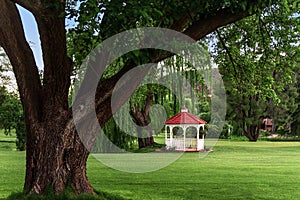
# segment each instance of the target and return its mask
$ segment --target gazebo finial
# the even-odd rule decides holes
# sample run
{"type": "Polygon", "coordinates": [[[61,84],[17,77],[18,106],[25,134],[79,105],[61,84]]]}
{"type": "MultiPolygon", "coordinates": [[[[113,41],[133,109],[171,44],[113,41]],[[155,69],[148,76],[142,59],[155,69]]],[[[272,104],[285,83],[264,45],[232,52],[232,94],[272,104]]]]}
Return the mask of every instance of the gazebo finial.
{"type": "Polygon", "coordinates": [[[184,105],[181,109],[181,112],[188,112],[188,110],[184,105]]]}

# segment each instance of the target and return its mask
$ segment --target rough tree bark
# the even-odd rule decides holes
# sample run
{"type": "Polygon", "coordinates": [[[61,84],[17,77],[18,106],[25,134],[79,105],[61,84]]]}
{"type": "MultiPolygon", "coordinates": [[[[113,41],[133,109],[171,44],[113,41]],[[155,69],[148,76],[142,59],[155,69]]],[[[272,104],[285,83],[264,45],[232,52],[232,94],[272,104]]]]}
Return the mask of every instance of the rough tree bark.
{"type": "MultiPolygon", "coordinates": [[[[3,47],[9,58],[16,78],[24,111],[27,137],[26,149],[26,173],[24,189],[32,193],[42,194],[48,186],[58,194],[63,191],[69,183],[77,193],[94,193],[93,189],[86,176],[86,163],[89,153],[88,149],[82,143],[77,133],[73,122],[71,110],[68,106],[68,98],[70,83],[71,63],[67,57],[66,42],[65,20],[63,16],[66,2],[62,0],[45,1],[41,0],[0,0],[0,46],[3,47]],[[33,14],[38,25],[43,53],[44,68],[43,85],[41,82],[33,54],[26,40],[20,16],[16,6],[16,2],[33,14]]],[[[241,11],[235,14],[228,9],[222,9],[197,21],[191,22],[188,14],[174,23],[174,29],[183,32],[197,40],[221,26],[234,22],[249,15],[248,11],[241,11]]],[[[109,79],[99,83],[95,101],[97,115],[101,127],[113,115],[110,106],[111,95],[118,78],[134,67],[127,63],[128,67],[109,79]]],[[[125,93],[120,105],[129,98],[125,93]]],[[[160,61],[165,57],[157,57],[150,61],[160,61]]]]}

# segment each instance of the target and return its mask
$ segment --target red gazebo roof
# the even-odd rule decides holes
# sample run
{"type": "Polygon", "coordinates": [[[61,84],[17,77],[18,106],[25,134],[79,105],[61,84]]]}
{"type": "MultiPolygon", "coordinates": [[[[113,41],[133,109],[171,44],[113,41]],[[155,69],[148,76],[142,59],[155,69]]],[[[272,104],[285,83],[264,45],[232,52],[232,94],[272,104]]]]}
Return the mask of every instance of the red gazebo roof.
{"type": "Polygon", "coordinates": [[[165,124],[206,124],[207,122],[205,120],[201,119],[196,116],[192,114],[188,113],[188,109],[185,107],[184,106],[181,110],[181,112],[170,118],[165,121],[165,124]]]}

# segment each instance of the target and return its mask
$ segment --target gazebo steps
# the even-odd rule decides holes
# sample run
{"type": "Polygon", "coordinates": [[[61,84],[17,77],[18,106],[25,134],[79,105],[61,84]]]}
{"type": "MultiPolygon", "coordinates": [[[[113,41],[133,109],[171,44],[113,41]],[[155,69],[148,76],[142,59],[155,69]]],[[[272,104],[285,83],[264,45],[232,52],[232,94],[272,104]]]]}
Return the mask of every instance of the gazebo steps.
{"type": "Polygon", "coordinates": [[[188,148],[184,150],[174,150],[177,152],[213,152],[213,150],[206,149],[202,149],[198,150],[195,148],[188,148]]]}
{"type": "Polygon", "coordinates": [[[175,151],[184,152],[196,152],[200,151],[195,148],[187,148],[184,150],[177,150],[175,151]]]}

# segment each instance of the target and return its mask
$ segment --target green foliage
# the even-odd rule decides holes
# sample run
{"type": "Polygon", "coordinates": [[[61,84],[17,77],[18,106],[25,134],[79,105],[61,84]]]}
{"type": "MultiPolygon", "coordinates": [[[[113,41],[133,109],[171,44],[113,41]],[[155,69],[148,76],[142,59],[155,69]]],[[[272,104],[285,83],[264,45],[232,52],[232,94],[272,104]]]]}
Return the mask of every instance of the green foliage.
{"type": "MultiPolygon", "coordinates": [[[[292,118],[293,120],[291,124],[291,130],[292,134],[296,135],[300,135],[300,106],[298,103],[298,106],[296,110],[292,115],[292,118]]],[[[298,72],[296,77],[297,81],[297,84],[296,85],[298,95],[300,92],[300,75],[298,72]]],[[[296,99],[296,102],[300,102],[300,97],[299,95],[296,99]]]]}
{"type": "Polygon", "coordinates": [[[292,117],[293,117],[294,120],[292,124],[291,125],[292,133],[296,135],[300,135],[300,123],[299,125],[300,121],[300,114],[299,109],[298,107],[298,111],[294,113],[292,117]]]}
{"type": "Polygon", "coordinates": [[[26,132],[25,125],[23,117],[23,115],[18,119],[17,120],[19,121],[17,121],[15,130],[16,134],[16,148],[20,151],[24,151],[26,147],[26,132]]]}
{"type": "Polygon", "coordinates": [[[227,122],[226,121],[223,127],[223,129],[220,135],[220,139],[226,139],[230,138],[232,132],[233,126],[231,125],[227,122]]]}
{"type": "MultiPolygon", "coordinates": [[[[154,0],[143,1],[129,0],[124,1],[116,0],[117,1],[104,0],[100,1],[96,0],[85,0],[79,1],[67,0],[66,16],[69,23],[68,32],[68,48],[69,54],[73,61],[75,66],[79,66],[91,50],[104,40],[115,34],[134,28],[147,27],[160,27],[178,29],[173,23],[178,20],[183,19],[189,16],[190,22],[183,27],[178,31],[183,31],[194,21],[205,18],[208,15],[214,15],[218,10],[226,8],[233,12],[249,9],[252,12],[256,12],[260,9],[271,5],[276,0],[260,1],[254,1],[244,0],[240,1],[228,0],[201,1],[179,0],[170,1],[154,0]]],[[[141,51],[137,51],[135,54],[129,53],[130,57],[135,57],[141,51]]]]}
{"type": "MultiPolygon", "coordinates": [[[[78,67],[82,61],[93,48],[107,38],[117,33],[133,28],[154,26],[159,27],[167,27],[178,28],[171,25],[178,19],[184,19],[188,13],[191,22],[204,18],[209,15],[212,15],[221,9],[226,8],[233,12],[243,10],[250,10],[250,12],[258,12],[263,8],[269,6],[276,1],[251,1],[245,0],[237,2],[233,0],[211,1],[200,1],[176,0],[171,2],[159,1],[135,1],[131,0],[125,1],[112,1],[106,0],[102,1],[90,0],[85,0],[81,1],[68,1],[66,12],[68,19],[75,22],[74,26],[68,29],[68,48],[69,54],[73,61],[75,67],[78,67]]],[[[175,95],[165,94],[166,90],[161,94],[162,89],[158,94],[154,95],[154,102],[158,102],[157,97],[162,98],[158,101],[165,104],[167,108],[168,116],[176,114],[182,105],[178,105],[178,101],[184,102],[191,112],[198,113],[195,103],[204,96],[204,90],[195,96],[191,95],[190,100],[186,99],[176,99],[175,95]],[[169,113],[169,109],[173,111],[173,113],[169,113]]],[[[131,60],[131,65],[139,65],[150,61],[148,51],[136,50],[115,61],[106,71],[102,78],[110,77],[119,71],[131,60]]],[[[165,61],[172,63],[173,70],[181,71],[183,75],[190,79],[193,87],[201,82],[201,76],[191,70],[184,67],[182,58],[176,57],[176,59],[172,58],[165,61]]],[[[141,103],[141,94],[134,96],[136,102],[141,103]]],[[[209,120],[210,112],[204,111],[205,118],[209,120]]],[[[183,92],[183,85],[179,83],[180,91],[183,92]]],[[[202,77],[201,87],[205,88],[202,77]]],[[[183,31],[187,27],[183,27],[178,31],[183,31]]],[[[190,25],[188,22],[186,26],[190,25]]]]}
{"type": "MultiPolygon", "coordinates": [[[[292,134],[291,124],[295,122],[296,120],[293,116],[295,112],[298,112],[297,109],[300,103],[298,100],[299,96],[299,94],[297,91],[297,81],[293,75],[294,79],[292,83],[284,87],[284,92],[278,94],[278,95],[281,100],[280,105],[279,103],[276,107],[272,101],[270,101],[269,108],[268,112],[273,120],[273,124],[278,133],[280,125],[281,126],[283,130],[281,131],[286,132],[289,134],[292,134]]],[[[298,73],[298,70],[295,72],[298,73]]]]}
{"type": "Polygon", "coordinates": [[[211,101],[202,101],[199,103],[199,107],[200,113],[198,116],[202,119],[209,123],[211,120],[210,102],[211,101]]]}
{"type": "Polygon", "coordinates": [[[0,96],[2,96],[1,100],[0,101],[0,129],[4,129],[4,132],[6,135],[11,133],[12,130],[15,130],[16,136],[17,138],[16,143],[17,149],[21,151],[25,150],[25,126],[23,116],[23,112],[21,103],[19,99],[13,94],[8,93],[4,87],[0,88],[0,96]]]}
{"type": "Polygon", "coordinates": [[[298,95],[295,90],[295,74],[299,52],[299,17],[293,17],[295,12],[299,12],[299,8],[294,8],[290,6],[286,6],[286,0],[263,10],[259,13],[228,26],[219,29],[216,33],[211,35],[210,38],[218,40],[217,44],[213,47],[212,54],[219,67],[221,73],[226,87],[228,104],[228,111],[227,115],[230,121],[241,128],[244,134],[251,132],[250,134],[255,135],[263,117],[272,117],[275,123],[284,124],[291,123],[291,116],[296,109],[298,103],[294,100],[298,95]],[[257,26],[257,29],[252,28],[257,26]]]}
{"type": "Polygon", "coordinates": [[[261,138],[260,140],[264,141],[277,142],[300,142],[300,138],[298,137],[278,137],[274,138],[261,138]]]}
{"type": "Polygon", "coordinates": [[[211,113],[209,112],[203,112],[199,114],[199,117],[209,123],[211,119],[211,113]]]}
{"type": "MultiPolygon", "coordinates": [[[[114,150],[114,145],[118,146],[118,147],[127,151],[137,148],[136,145],[136,138],[124,132],[116,123],[112,117],[105,125],[102,129],[102,130],[101,134],[97,137],[94,148],[93,148],[92,152],[113,152],[114,150]],[[107,141],[103,139],[104,135],[111,141],[111,143],[105,142],[107,141]]],[[[128,124],[128,120],[125,116],[122,122],[123,123],[128,124]]]]}

